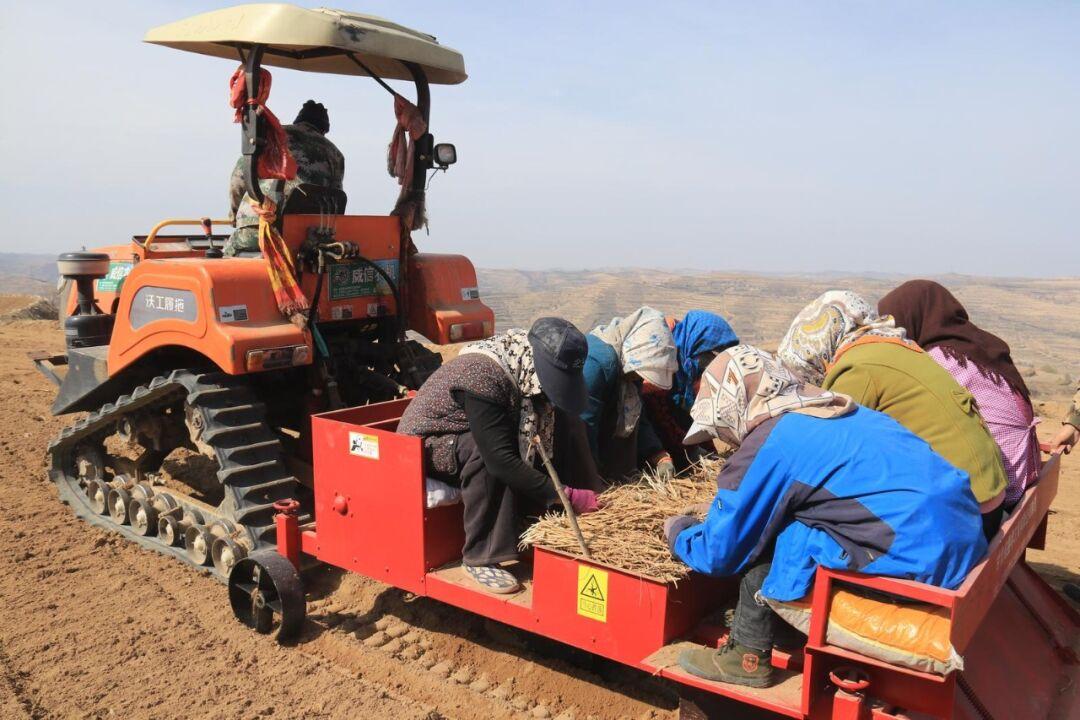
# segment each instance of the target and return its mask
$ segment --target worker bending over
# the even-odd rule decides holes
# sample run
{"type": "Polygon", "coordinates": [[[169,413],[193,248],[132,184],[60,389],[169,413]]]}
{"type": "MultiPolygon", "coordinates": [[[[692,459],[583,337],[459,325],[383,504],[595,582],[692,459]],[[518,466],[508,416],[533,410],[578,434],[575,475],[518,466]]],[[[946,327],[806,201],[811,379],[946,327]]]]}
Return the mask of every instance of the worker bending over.
{"type": "Polygon", "coordinates": [[[588,400],[581,417],[585,424],[590,447],[600,474],[609,479],[620,481],[648,463],[663,478],[670,479],[674,474],[674,464],[642,410],[641,384],[646,381],[665,391],[670,390],[677,367],[677,353],[672,335],[662,314],[650,307],[643,307],[625,317],[616,317],[609,323],[596,328],[587,336],[588,356],[583,370],[588,400]]]}
{"type": "Polygon", "coordinates": [[[683,446],[682,441],[691,425],[689,411],[692,406],[702,372],[718,353],[739,343],[738,337],[724,318],[716,314],[701,310],[691,310],[681,319],[665,317],[676,347],[678,366],[670,389],[660,388],[647,381],[643,382],[642,393],[646,414],[664,449],[672,458],[678,471],[699,460],[702,454],[712,451],[711,442],[698,446],[683,446]]]}
{"type": "MultiPolygon", "coordinates": [[[[336,190],[342,190],[344,170],[344,156],[326,136],[330,128],[328,113],[324,105],[308,99],[304,104],[293,123],[283,127],[287,137],[288,148],[296,163],[296,177],[287,181],[264,179],[259,181],[262,193],[274,202],[280,212],[293,190],[301,184],[310,184],[336,190]]],[[[237,163],[231,176],[229,189],[231,213],[235,220],[235,229],[226,244],[224,253],[231,256],[240,252],[259,251],[258,234],[259,218],[251,206],[251,198],[246,194],[242,157],[237,163]]],[[[338,214],[344,211],[344,207],[334,208],[338,214]]]]}
{"type": "Polygon", "coordinates": [[[1008,479],[998,446],[978,413],[974,397],[900,329],[889,315],[881,317],[863,298],[851,291],[827,291],[799,313],[779,345],[778,357],[785,367],[803,382],[848,395],[862,406],[886,413],[927,442],[937,453],[968,474],[975,498],[979,501],[988,539],[1000,528],[1008,479]]]}
{"type": "Polygon", "coordinates": [[[978,510],[967,475],[933,452],[928,445],[887,415],[857,405],[847,396],[801,383],[771,355],[746,344],[722,352],[707,368],[691,413],[694,423],[685,440],[693,444],[711,436],[738,447],[716,478],[719,490],[702,521],[687,513],[665,521],[664,533],[674,555],[697,572],[714,576],[743,575],[730,638],[724,648],[685,650],[677,662],[689,673],[712,680],[762,688],[774,682],[771,660],[777,617],[767,602],[800,600],[810,591],[817,566],[909,579],[949,589],[959,586],[987,551],[978,510]]]}
{"type": "MultiPolygon", "coordinates": [[[[522,520],[531,509],[538,515],[560,502],[551,479],[538,468],[540,457],[531,440],[537,435],[550,457],[554,446],[556,407],[573,417],[584,409],[585,387],[582,372],[587,352],[585,336],[567,320],[541,317],[527,333],[516,328],[469,345],[429,377],[402,415],[397,432],[422,437],[427,474],[461,489],[465,536],[462,558],[466,572],[484,590],[495,593],[513,593],[521,588],[515,576],[499,564],[517,559],[522,520]]],[[[566,492],[576,513],[585,513],[598,509],[595,492],[567,486],[566,492]]],[[[568,474],[562,478],[574,486],[575,478],[568,474]]]]}
{"type": "Polygon", "coordinates": [[[1004,502],[1005,509],[1010,510],[1020,501],[1025,490],[1037,481],[1041,465],[1041,460],[1035,426],[1037,421],[1026,384],[1012,360],[1007,342],[972,323],[964,306],[944,286],[929,280],[912,280],[902,284],[884,296],[878,303],[878,312],[893,317],[897,325],[975,398],[977,411],[983,419],[1000,451],[1008,479],[1004,502]]]}

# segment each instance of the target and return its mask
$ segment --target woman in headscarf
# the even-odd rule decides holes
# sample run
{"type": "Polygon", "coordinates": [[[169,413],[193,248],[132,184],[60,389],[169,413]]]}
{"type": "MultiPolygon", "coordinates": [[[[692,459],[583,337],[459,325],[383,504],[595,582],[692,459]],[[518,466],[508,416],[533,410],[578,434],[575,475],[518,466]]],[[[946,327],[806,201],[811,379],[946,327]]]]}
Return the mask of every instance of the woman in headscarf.
{"type": "Polygon", "coordinates": [[[978,501],[988,539],[996,534],[1001,522],[1007,477],[999,449],[976,408],[975,398],[915,343],[908,339],[890,316],[881,316],[862,298],[851,291],[829,291],[801,310],[779,345],[778,358],[799,380],[851,396],[859,404],[888,414],[925,441],[949,462],[969,475],[973,493],[978,501]]]}
{"type": "MultiPolygon", "coordinates": [[[[516,328],[472,344],[430,376],[402,415],[397,432],[422,437],[427,474],[462,489],[465,537],[461,560],[469,576],[483,589],[495,593],[513,593],[521,588],[515,576],[499,565],[517,558],[517,542],[527,504],[541,512],[560,503],[549,477],[537,467],[539,458],[532,439],[538,437],[547,454],[552,454],[556,408],[575,417],[583,408],[585,391],[582,375],[587,349],[584,335],[567,320],[541,317],[527,333],[516,328]]],[[[597,509],[596,494],[589,489],[566,488],[575,512],[586,513],[597,509]]],[[[563,474],[572,486],[575,478],[563,474]]]]}
{"type": "Polygon", "coordinates": [[[1036,482],[1041,463],[1035,426],[1037,422],[1026,384],[1012,360],[1008,343],[972,323],[964,306],[943,285],[927,280],[912,280],[902,284],[883,297],[878,304],[878,311],[892,316],[898,325],[975,398],[978,410],[1001,451],[1008,479],[1004,505],[1007,510],[1018,502],[1027,488],[1036,482]]]}
{"type": "Polygon", "coordinates": [[[670,390],[677,367],[677,353],[672,335],[661,312],[648,307],[643,307],[625,317],[615,317],[610,323],[595,328],[587,337],[588,353],[583,372],[587,393],[586,407],[581,414],[594,459],[601,475],[614,480],[622,479],[647,463],[662,477],[669,478],[674,475],[674,464],[642,409],[641,386],[644,381],[664,390],[670,390]]]}
{"type": "Polygon", "coordinates": [[[714,576],[743,576],[728,644],[718,650],[705,648],[684,651],[677,662],[688,672],[711,680],[763,688],[773,682],[771,656],[777,619],[767,602],[799,600],[809,593],[817,566],[914,580],[946,588],[956,588],[985,554],[987,545],[966,475],[931,450],[928,445],[888,416],[856,405],[849,397],[801,383],[769,353],[741,344],[723,352],[707,367],[691,414],[694,422],[686,443],[715,437],[738,448],[718,474],[718,492],[701,522],[694,507],[664,523],[664,533],[674,555],[697,572],[714,576]]]}
{"type": "Polygon", "coordinates": [[[704,369],[720,352],[739,343],[738,337],[724,318],[716,314],[701,310],[691,310],[681,319],[665,318],[676,346],[678,367],[669,391],[646,382],[642,385],[642,397],[648,417],[665,450],[673,459],[678,470],[684,468],[696,460],[701,453],[701,447],[683,447],[682,440],[691,424],[689,413],[700,377],[704,369]]]}

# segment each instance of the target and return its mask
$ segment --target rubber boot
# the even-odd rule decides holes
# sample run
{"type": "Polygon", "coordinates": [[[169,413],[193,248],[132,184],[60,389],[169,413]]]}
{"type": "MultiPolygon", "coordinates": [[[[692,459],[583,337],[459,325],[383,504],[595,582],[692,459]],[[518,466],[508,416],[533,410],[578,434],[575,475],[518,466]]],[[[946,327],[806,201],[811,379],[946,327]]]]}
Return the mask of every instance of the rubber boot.
{"type": "Polygon", "coordinates": [[[774,681],[774,669],[771,664],[771,652],[758,651],[730,640],[718,650],[703,648],[684,650],[678,658],[678,665],[693,675],[714,681],[759,688],[770,687],[774,681]]]}

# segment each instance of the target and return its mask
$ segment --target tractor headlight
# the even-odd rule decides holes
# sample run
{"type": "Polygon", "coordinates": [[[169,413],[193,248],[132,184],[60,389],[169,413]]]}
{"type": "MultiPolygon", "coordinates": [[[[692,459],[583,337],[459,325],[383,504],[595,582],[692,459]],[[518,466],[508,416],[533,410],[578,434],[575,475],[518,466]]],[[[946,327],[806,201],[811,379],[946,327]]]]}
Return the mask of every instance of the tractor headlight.
{"type": "Polygon", "coordinates": [[[451,165],[456,163],[457,159],[455,146],[450,143],[439,143],[434,146],[434,157],[436,165],[444,169],[451,165]]]}

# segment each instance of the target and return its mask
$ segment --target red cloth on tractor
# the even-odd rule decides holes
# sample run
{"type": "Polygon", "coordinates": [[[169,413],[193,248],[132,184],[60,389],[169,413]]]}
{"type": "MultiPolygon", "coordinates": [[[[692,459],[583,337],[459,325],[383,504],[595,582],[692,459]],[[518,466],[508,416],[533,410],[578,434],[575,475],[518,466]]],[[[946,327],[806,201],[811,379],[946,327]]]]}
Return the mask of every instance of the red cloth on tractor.
{"type": "Polygon", "coordinates": [[[282,315],[302,330],[307,327],[307,316],[310,306],[296,279],[295,265],[289,250],[280,234],[274,226],[276,215],[276,204],[267,197],[262,204],[249,201],[260,219],[259,230],[259,248],[267,262],[268,273],[275,301],[282,315]]]}
{"type": "Polygon", "coordinates": [[[398,179],[401,191],[393,214],[401,216],[406,229],[411,230],[419,229],[426,221],[423,205],[410,199],[414,170],[414,143],[427,132],[427,124],[418,108],[400,95],[395,95],[394,110],[397,122],[388,150],[387,162],[389,174],[398,179]]]}
{"type": "Polygon", "coordinates": [[[244,69],[242,65],[230,77],[230,106],[235,109],[234,122],[240,123],[247,105],[257,105],[257,112],[265,119],[266,127],[265,144],[259,156],[258,165],[258,177],[288,180],[295,178],[297,170],[296,162],[289,150],[287,137],[281,123],[265,104],[271,89],[271,74],[265,69],[259,69],[258,94],[256,98],[248,98],[244,69]]]}

